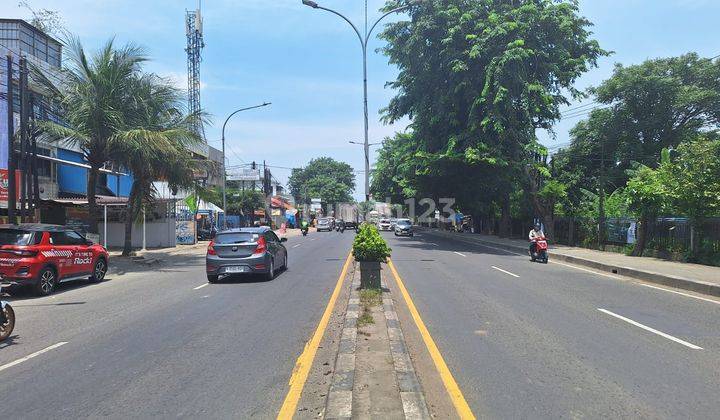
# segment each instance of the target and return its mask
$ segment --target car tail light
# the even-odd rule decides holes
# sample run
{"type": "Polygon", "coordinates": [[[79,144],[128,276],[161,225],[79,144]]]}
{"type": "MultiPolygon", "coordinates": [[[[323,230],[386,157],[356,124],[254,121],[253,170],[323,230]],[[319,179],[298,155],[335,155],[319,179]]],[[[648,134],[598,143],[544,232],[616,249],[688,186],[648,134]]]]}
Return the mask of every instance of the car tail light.
{"type": "Polygon", "coordinates": [[[257,255],[262,254],[267,250],[267,246],[265,238],[262,236],[260,236],[257,242],[257,246],[254,252],[253,251],[253,255],[257,255]]]}
{"type": "Polygon", "coordinates": [[[216,252],[214,248],[214,241],[211,241],[208,246],[207,250],[207,254],[210,255],[216,255],[216,252]]]}

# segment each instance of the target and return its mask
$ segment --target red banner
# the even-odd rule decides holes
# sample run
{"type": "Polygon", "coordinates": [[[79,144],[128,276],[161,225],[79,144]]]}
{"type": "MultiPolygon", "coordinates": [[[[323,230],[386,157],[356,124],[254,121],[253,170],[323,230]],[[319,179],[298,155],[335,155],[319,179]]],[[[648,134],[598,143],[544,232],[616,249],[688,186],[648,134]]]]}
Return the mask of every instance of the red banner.
{"type": "MultiPolygon", "coordinates": [[[[9,171],[6,169],[0,169],[0,201],[8,201],[9,195],[8,189],[9,187],[9,171]]],[[[19,199],[20,189],[20,183],[21,173],[18,169],[15,172],[16,195],[16,199],[19,199]]]]}

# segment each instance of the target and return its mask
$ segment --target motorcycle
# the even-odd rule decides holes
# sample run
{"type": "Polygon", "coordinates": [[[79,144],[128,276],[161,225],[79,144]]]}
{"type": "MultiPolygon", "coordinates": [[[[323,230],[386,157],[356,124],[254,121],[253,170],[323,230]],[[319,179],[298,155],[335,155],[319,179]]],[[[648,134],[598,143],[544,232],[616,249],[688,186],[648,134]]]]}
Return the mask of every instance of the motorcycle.
{"type": "Polygon", "coordinates": [[[539,261],[546,264],[548,263],[548,243],[545,237],[538,237],[531,243],[534,243],[533,249],[529,252],[532,262],[539,261]]]}
{"type": "MultiPolygon", "coordinates": [[[[1,342],[8,338],[12,334],[15,324],[15,314],[13,309],[9,303],[5,301],[0,300],[0,342],[1,342]]],[[[2,284],[0,284],[0,293],[2,290],[2,284]]]]}

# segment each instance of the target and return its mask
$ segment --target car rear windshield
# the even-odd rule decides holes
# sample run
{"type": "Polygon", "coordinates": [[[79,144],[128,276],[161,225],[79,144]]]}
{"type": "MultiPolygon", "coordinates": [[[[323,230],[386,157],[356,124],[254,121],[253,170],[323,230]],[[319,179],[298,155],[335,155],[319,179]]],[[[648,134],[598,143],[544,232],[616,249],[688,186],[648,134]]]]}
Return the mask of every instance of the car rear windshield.
{"type": "Polygon", "coordinates": [[[218,234],[214,239],[215,244],[236,244],[248,242],[252,242],[256,239],[258,235],[253,233],[247,232],[242,232],[238,233],[228,233],[218,234]]]}
{"type": "Polygon", "coordinates": [[[318,223],[328,223],[331,221],[328,219],[320,219],[319,218],[318,223]]]}
{"type": "Polygon", "coordinates": [[[14,229],[0,229],[0,246],[5,245],[10,245],[21,246],[30,245],[35,243],[34,238],[33,232],[24,230],[14,229]]]}

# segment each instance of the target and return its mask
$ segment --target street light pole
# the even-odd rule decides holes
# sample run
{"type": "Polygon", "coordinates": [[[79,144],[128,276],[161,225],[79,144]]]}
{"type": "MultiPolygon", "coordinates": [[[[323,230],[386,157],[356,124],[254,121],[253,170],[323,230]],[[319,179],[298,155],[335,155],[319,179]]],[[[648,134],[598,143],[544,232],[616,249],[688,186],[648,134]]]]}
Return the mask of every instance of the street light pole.
{"type": "Polygon", "coordinates": [[[353,29],[357,35],[361,45],[363,57],[363,83],[364,105],[364,141],[365,163],[365,193],[366,201],[370,201],[369,184],[370,169],[369,154],[369,127],[368,104],[367,77],[367,48],[370,36],[377,25],[388,15],[402,11],[412,6],[412,4],[396,8],[387,12],[375,21],[368,32],[366,22],[366,32],[364,37],[356,26],[346,17],[340,13],[334,10],[320,6],[317,2],[309,0],[302,0],[303,4],[310,7],[327,11],[338,16],[347,22],[353,29]]]}
{"type": "Polygon", "coordinates": [[[223,206],[223,211],[225,212],[223,216],[223,230],[227,229],[227,215],[226,188],[226,184],[227,178],[225,161],[226,157],[225,146],[225,129],[227,124],[231,117],[240,112],[258,108],[267,106],[272,104],[268,102],[262,103],[264,104],[239,109],[231,113],[226,119],[223,125],[222,130],[222,158],[223,184],[222,188],[223,206]]]}

